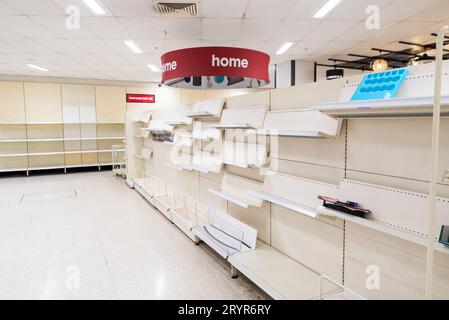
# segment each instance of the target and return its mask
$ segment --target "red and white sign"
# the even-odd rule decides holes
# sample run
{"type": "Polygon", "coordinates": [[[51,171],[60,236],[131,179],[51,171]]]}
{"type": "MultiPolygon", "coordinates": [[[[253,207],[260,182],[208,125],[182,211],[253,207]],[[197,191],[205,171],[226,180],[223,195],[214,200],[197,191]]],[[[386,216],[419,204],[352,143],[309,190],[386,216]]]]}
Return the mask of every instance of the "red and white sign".
{"type": "Polygon", "coordinates": [[[161,56],[162,70],[162,83],[168,86],[198,88],[238,88],[259,87],[270,83],[269,74],[269,67],[270,57],[265,53],[259,51],[248,49],[229,47],[198,47],[171,51],[161,56]]]}
{"type": "Polygon", "coordinates": [[[127,93],[126,98],[127,103],[155,103],[155,95],[153,94],[128,94],[127,93]]]}

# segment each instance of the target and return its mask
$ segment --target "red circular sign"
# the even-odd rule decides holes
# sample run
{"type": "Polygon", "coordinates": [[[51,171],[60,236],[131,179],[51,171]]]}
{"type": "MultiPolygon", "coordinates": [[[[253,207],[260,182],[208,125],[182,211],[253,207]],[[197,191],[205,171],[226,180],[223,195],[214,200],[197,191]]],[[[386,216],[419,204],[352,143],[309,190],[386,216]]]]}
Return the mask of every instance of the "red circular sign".
{"type": "Polygon", "coordinates": [[[211,88],[220,89],[227,88],[231,89],[236,88],[252,88],[264,86],[270,83],[269,76],[269,67],[270,57],[265,53],[259,51],[248,49],[229,47],[200,47],[196,48],[192,48],[177,50],[166,53],[161,56],[162,70],[162,83],[169,86],[188,88],[211,88]]]}

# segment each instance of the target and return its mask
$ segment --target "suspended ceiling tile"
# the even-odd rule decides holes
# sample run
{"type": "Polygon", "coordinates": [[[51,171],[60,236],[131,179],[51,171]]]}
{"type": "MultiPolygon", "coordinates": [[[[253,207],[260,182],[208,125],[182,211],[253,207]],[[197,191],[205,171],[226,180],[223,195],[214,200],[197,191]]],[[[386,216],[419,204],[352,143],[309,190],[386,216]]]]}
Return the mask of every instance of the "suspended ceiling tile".
{"type": "MultiPolygon", "coordinates": [[[[328,0],[316,0],[312,1],[306,0],[298,0],[296,4],[289,12],[287,16],[288,19],[312,19],[314,15],[328,0]]],[[[353,0],[348,0],[351,1],[353,0]]]]}
{"type": "Polygon", "coordinates": [[[6,27],[0,26],[0,38],[17,38],[24,37],[24,35],[18,33],[7,28],[6,27]]]}
{"type": "MultiPolygon", "coordinates": [[[[71,6],[75,5],[79,10],[81,16],[90,16],[94,15],[89,8],[82,3],[82,0],[75,0],[77,1],[71,0],[53,0],[54,3],[65,10],[70,6],[71,6]]],[[[110,12],[107,12],[107,14],[110,14],[110,12]]],[[[106,12],[107,8],[103,8],[105,9],[106,12]]]]}
{"type": "Polygon", "coordinates": [[[333,56],[341,53],[347,50],[350,50],[355,47],[358,43],[356,42],[331,42],[319,49],[319,53],[321,54],[333,56]]]}
{"type": "Polygon", "coordinates": [[[1,25],[15,32],[28,37],[33,38],[53,38],[57,36],[55,33],[43,27],[38,23],[29,17],[25,16],[3,16],[0,20],[0,25],[1,25]]]}
{"type": "Polygon", "coordinates": [[[278,29],[282,21],[281,20],[253,19],[244,19],[243,22],[243,27],[245,39],[250,39],[255,41],[266,40],[270,39],[274,31],[278,29]]]}
{"type": "Polygon", "coordinates": [[[328,42],[318,41],[300,41],[291,48],[288,52],[288,54],[297,55],[297,54],[304,55],[308,55],[312,54],[322,48],[329,43],[328,42]]]}
{"type": "Polygon", "coordinates": [[[320,20],[312,20],[284,20],[276,29],[271,36],[269,40],[294,41],[298,41],[304,39],[314,28],[318,26],[321,22],[320,20]]]}
{"type": "Polygon", "coordinates": [[[352,28],[359,23],[355,21],[335,21],[325,20],[319,25],[310,32],[304,39],[306,41],[331,41],[336,39],[352,28]]]}
{"type": "Polygon", "coordinates": [[[253,19],[282,19],[286,17],[297,2],[297,0],[278,0],[274,1],[268,0],[250,0],[246,13],[246,18],[253,19]]]}
{"type": "Polygon", "coordinates": [[[108,46],[105,42],[99,39],[69,39],[68,41],[75,46],[81,47],[82,48],[84,52],[91,53],[112,53],[114,52],[112,48],[108,46]]]}
{"type": "Polygon", "coordinates": [[[237,0],[239,1],[231,0],[209,0],[200,2],[200,14],[205,18],[242,18],[244,15],[248,4],[248,0],[237,0]]]}
{"type": "Polygon", "coordinates": [[[19,12],[11,7],[9,6],[5,3],[1,1],[0,2],[0,16],[9,15],[19,15],[19,12]]]}
{"type": "Polygon", "coordinates": [[[370,13],[367,13],[367,8],[371,6],[375,6],[380,9],[382,20],[382,8],[390,4],[391,4],[392,0],[344,0],[333,10],[324,18],[327,20],[344,20],[365,21],[369,17],[370,13]]]}
{"type": "Polygon", "coordinates": [[[32,1],[26,0],[3,0],[2,2],[11,8],[15,9],[20,15],[28,15],[51,16],[57,16],[57,15],[61,16],[65,15],[65,9],[56,4],[53,0],[41,0],[35,1],[37,0],[32,1]]]}
{"type": "Polygon", "coordinates": [[[44,16],[46,17],[36,16],[31,18],[42,26],[49,30],[51,30],[55,33],[54,37],[58,37],[78,39],[84,39],[93,38],[96,37],[84,28],[83,22],[83,18],[81,18],[80,25],[80,29],[71,29],[67,28],[66,23],[66,17],[44,16]]]}
{"type": "MultiPolygon", "coordinates": [[[[201,37],[202,28],[201,19],[197,19],[185,18],[181,19],[171,18],[161,19],[161,24],[165,32],[166,30],[166,37],[164,34],[164,39],[168,39],[177,40],[175,39],[191,40],[200,39],[201,37]]],[[[151,34],[147,37],[151,38],[151,34]]]]}
{"type": "Polygon", "coordinates": [[[369,41],[376,41],[387,43],[394,41],[399,41],[405,38],[413,35],[422,33],[422,29],[423,30],[433,24],[426,22],[400,22],[390,27],[385,29],[373,37],[370,37],[369,41]]]}
{"type": "Polygon", "coordinates": [[[407,17],[407,21],[430,21],[430,22],[446,20],[446,23],[449,23],[449,0],[441,0],[436,3],[428,7],[416,14],[408,18],[407,17]]]}
{"type": "Polygon", "coordinates": [[[83,29],[85,28],[92,34],[99,38],[108,39],[124,39],[129,38],[129,34],[123,27],[115,17],[83,17],[81,21],[83,29]]]}
{"type": "Polygon", "coordinates": [[[156,40],[160,39],[164,39],[164,31],[165,29],[161,19],[157,18],[145,18],[139,17],[135,18],[126,17],[120,18],[118,20],[128,33],[132,39],[152,39],[156,40]]]}
{"type": "Polygon", "coordinates": [[[150,17],[154,17],[157,15],[154,11],[152,6],[152,2],[147,0],[131,0],[133,1],[127,0],[102,0],[102,2],[106,8],[112,12],[116,17],[143,17],[141,16],[150,17]]]}
{"type": "Polygon", "coordinates": [[[242,39],[242,25],[241,20],[237,19],[203,19],[202,35],[202,39],[207,40],[237,40],[242,39]]]}
{"type": "Polygon", "coordinates": [[[381,12],[381,19],[383,20],[402,21],[415,15],[419,16],[420,12],[424,10],[438,2],[439,0],[412,1],[412,0],[397,0],[389,5],[384,7],[381,12]]]}
{"type": "Polygon", "coordinates": [[[40,39],[35,39],[35,41],[46,48],[49,52],[62,53],[80,53],[85,51],[79,45],[77,46],[65,39],[59,38],[42,38],[40,39]]]}
{"type": "Polygon", "coordinates": [[[371,30],[367,28],[364,20],[348,30],[339,37],[334,40],[339,41],[369,41],[369,39],[374,37],[380,33],[386,30],[397,23],[393,21],[381,21],[380,29],[378,31],[377,29],[371,30]]]}

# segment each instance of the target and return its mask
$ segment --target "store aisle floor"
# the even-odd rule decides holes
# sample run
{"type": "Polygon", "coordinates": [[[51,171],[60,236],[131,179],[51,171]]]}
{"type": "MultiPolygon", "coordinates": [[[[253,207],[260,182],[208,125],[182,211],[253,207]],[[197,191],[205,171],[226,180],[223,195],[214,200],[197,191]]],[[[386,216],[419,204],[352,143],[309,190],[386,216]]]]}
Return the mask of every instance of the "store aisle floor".
{"type": "Polygon", "coordinates": [[[230,278],[229,266],[204,245],[196,246],[180,231],[141,198],[135,191],[128,188],[122,179],[116,177],[110,172],[79,173],[7,178],[0,178],[0,299],[263,299],[267,296],[242,276],[235,280],[230,278]]]}

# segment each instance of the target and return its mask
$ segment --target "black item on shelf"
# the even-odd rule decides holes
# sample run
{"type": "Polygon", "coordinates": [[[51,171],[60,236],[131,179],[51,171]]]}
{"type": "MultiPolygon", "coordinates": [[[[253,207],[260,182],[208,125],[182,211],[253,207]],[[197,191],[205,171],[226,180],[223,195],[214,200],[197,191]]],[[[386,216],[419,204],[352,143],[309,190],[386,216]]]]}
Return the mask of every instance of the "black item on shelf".
{"type": "Polygon", "coordinates": [[[228,86],[230,86],[243,82],[245,79],[242,77],[227,77],[228,82],[228,86]]]}
{"type": "Polygon", "coordinates": [[[446,246],[449,246],[449,226],[442,225],[439,241],[442,244],[446,246]]]}
{"type": "Polygon", "coordinates": [[[191,82],[191,78],[189,77],[185,77],[184,80],[186,83],[190,83],[191,82]]]}
{"type": "Polygon", "coordinates": [[[332,198],[323,196],[319,196],[318,198],[323,201],[323,205],[324,207],[351,215],[359,217],[364,218],[369,214],[371,214],[371,211],[363,208],[357,203],[349,201],[345,202],[342,202],[337,199],[332,198]]]}
{"type": "Polygon", "coordinates": [[[202,85],[202,77],[193,77],[193,86],[194,86],[198,87],[202,85]]]}

